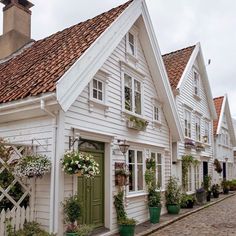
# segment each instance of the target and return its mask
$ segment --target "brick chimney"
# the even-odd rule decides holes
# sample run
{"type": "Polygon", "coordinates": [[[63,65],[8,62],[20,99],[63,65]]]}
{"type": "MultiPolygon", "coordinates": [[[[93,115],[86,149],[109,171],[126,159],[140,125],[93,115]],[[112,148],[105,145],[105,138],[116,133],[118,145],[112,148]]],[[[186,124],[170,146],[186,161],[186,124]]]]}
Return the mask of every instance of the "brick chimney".
{"type": "Polygon", "coordinates": [[[10,55],[31,41],[31,13],[30,8],[34,6],[32,3],[26,0],[0,0],[1,3],[5,5],[3,9],[3,35],[0,36],[0,60],[10,55]]]}

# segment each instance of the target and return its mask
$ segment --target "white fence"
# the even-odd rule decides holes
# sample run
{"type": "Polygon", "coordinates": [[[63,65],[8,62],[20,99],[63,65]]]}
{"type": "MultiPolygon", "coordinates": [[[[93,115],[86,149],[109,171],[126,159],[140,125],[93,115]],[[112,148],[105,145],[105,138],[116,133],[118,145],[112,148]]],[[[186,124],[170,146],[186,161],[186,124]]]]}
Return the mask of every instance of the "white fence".
{"type": "Polygon", "coordinates": [[[31,210],[30,207],[24,208],[26,207],[17,207],[19,208],[14,208],[11,210],[6,210],[8,211],[2,210],[0,213],[0,236],[7,236],[6,231],[7,224],[6,223],[7,220],[10,220],[13,229],[17,230],[22,228],[25,221],[29,222],[33,220],[33,215],[31,210]]]}

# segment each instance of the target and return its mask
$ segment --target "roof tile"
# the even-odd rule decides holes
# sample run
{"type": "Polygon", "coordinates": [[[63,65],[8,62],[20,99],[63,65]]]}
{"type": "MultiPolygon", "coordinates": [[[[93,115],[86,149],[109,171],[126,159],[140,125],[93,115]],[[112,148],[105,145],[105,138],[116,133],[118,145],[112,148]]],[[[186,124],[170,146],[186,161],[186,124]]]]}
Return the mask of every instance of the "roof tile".
{"type": "Polygon", "coordinates": [[[195,47],[195,45],[186,48],[169,53],[162,56],[166,69],[170,83],[172,89],[176,89],[189,60],[193,51],[195,47]]]}
{"type": "Polygon", "coordinates": [[[214,136],[217,132],[217,130],[220,116],[223,102],[224,98],[224,96],[219,96],[221,97],[217,97],[213,99],[216,110],[217,115],[217,119],[215,120],[214,120],[213,124],[213,128],[214,136]]]}
{"type": "Polygon", "coordinates": [[[118,17],[130,4],[134,0],[130,0],[124,4],[109,11],[99,15],[93,18],[56,33],[44,39],[35,42],[33,45],[26,49],[19,55],[0,65],[0,103],[3,103],[31,96],[35,96],[41,93],[56,91],[56,83],[60,78],[80,57],[96,40],[118,17]]]}

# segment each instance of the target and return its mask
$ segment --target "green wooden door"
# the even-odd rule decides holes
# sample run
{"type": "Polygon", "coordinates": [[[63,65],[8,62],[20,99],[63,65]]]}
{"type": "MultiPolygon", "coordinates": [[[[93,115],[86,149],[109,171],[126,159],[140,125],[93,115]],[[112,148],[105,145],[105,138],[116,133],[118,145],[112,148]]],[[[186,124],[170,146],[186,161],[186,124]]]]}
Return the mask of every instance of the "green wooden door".
{"type": "MultiPolygon", "coordinates": [[[[83,177],[78,177],[78,193],[81,199],[83,207],[83,211],[82,215],[81,223],[86,224],[92,224],[96,226],[96,227],[100,227],[104,226],[104,144],[98,143],[101,145],[96,145],[92,147],[100,147],[99,150],[93,148],[89,145],[84,145],[80,147],[80,151],[90,153],[99,164],[100,174],[91,179],[87,179],[83,177]]],[[[97,142],[93,144],[98,144],[97,142]]]]}

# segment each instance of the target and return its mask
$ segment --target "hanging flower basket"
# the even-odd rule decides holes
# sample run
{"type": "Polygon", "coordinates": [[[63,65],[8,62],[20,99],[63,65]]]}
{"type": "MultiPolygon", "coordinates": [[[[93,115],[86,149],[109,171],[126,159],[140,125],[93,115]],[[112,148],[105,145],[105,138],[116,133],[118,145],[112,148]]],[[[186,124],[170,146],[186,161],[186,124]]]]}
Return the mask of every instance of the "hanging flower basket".
{"type": "Polygon", "coordinates": [[[134,129],[140,131],[145,131],[147,126],[148,126],[149,122],[143,119],[133,116],[129,116],[127,120],[127,127],[131,129],[134,129]]]}
{"type": "Polygon", "coordinates": [[[51,162],[46,156],[38,155],[29,155],[21,158],[16,164],[13,171],[13,174],[21,178],[24,177],[32,178],[35,177],[41,177],[47,173],[49,173],[51,168],[51,162]]]}
{"type": "Polygon", "coordinates": [[[99,168],[99,164],[95,161],[93,156],[90,154],[79,152],[71,151],[69,151],[65,153],[64,157],[61,161],[63,167],[63,171],[68,174],[70,175],[74,175],[75,174],[79,176],[83,176],[87,178],[90,178],[95,176],[99,174],[100,173],[99,168]]]}

